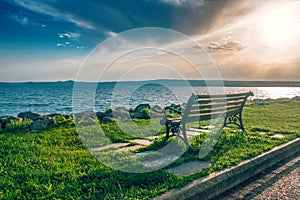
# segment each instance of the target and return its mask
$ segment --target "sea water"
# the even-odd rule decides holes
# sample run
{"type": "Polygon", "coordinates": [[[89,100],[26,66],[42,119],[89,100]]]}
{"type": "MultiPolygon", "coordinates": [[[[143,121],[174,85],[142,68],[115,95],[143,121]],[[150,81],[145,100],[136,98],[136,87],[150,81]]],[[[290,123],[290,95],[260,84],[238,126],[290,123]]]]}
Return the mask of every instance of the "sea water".
{"type": "MultiPolygon", "coordinates": [[[[273,99],[282,98],[292,98],[296,96],[300,96],[300,87],[236,87],[214,88],[181,86],[165,86],[152,84],[144,85],[137,87],[132,84],[116,87],[116,83],[107,83],[103,84],[99,83],[94,91],[89,91],[89,86],[81,90],[77,90],[77,103],[75,106],[78,106],[78,96],[81,100],[80,107],[84,110],[104,111],[108,108],[122,107],[133,108],[139,104],[148,102],[151,106],[158,105],[162,107],[172,104],[181,104],[189,98],[192,92],[199,94],[208,94],[212,91],[216,91],[220,90],[226,93],[230,93],[247,92],[252,91],[254,95],[253,99],[264,99],[269,98],[273,99]],[[93,101],[87,102],[91,93],[93,101]]],[[[37,83],[33,82],[23,83],[0,83],[0,116],[8,115],[15,116],[20,112],[29,111],[41,114],[51,114],[55,113],[72,114],[74,106],[74,98],[73,92],[74,88],[74,82],[41,82],[37,83]]]]}

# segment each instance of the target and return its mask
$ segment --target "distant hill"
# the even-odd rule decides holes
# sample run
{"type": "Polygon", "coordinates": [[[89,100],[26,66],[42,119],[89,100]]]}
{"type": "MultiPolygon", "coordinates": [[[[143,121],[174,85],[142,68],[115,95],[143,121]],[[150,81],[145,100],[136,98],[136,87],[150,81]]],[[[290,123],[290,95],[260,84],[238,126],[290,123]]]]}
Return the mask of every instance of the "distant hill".
{"type": "MultiPolygon", "coordinates": [[[[206,87],[204,86],[221,87],[223,86],[228,87],[300,87],[300,82],[286,81],[233,81],[227,80],[223,81],[215,80],[206,80],[208,81],[200,80],[187,80],[189,81],[181,80],[171,80],[163,79],[161,80],[139,81],[130,81],[122,82],[122,84],[129,85],[133,84],[133,85],[138,83],[141,84],[147,84],[152,85],[157,84],[169,86],[181,86],[189,84],[192,86],[199,86],[206,87]]],[[[104,82],[100,84],[115,84],[118,82],[104,82]]]]}
{"type": "MultiPolygon", "coordinates": [[[[223,82],[225,87],[300,87],[300,82],[286,81],[232,81],[226,80],[224,81],[223,82]]],[[[208,85],[215,86],[216,86],[220,85],[220,81],[207,81],[208,85]]],[[[203,81],[190,81],[193,86],[203,85],[203,81]]]]}
{"type": "MultiPolygon", "coordinates": [[[[164,79],[160,79],[158,80],[135,81],[128,81],[118,82],[114,81],[108,82],[101,82],[98,84],[113,86],[117,84],[128,85],[134,85],[139,84],[146,85],[144,84],[151,85],[155,85],[178,86],[183,86],[189,84],[192,86],[199,86],[206,87],[204,86],[221,87],[223,86],[228,87],[300,87],[300,81],[238,81],[226,80],[222,81],[216,80],[178,80],[164,79]]],[[[54,83],[67,84],[73,84],[76,82],[72,80],[67,80],[69,81],[46,82],[31,82],[33,81],[27,82],[0,82],[0,84],[50,84],[54,83]]],[[[85,83],[89,83],[91,82],[87,82],[85,83]]]]}

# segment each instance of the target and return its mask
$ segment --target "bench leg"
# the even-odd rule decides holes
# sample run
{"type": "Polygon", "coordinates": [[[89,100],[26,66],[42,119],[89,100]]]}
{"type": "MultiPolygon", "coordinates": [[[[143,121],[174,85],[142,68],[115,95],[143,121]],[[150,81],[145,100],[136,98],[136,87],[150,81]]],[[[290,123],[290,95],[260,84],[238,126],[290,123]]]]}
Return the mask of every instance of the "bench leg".
{"type": "Polygon", "coordinates": [[[186,130],[184,126],[183,126],[182,130],[183,136],[183,140],[188,149],[187,148],[188,152],[194,152],[194,151],[190,144],[189,145],[188,139],[186,134],[186,130]]]}
{"type": "Polygon", "coordinates": [[[169,138],[170,126],[168,123],[165,123],[166,131],[166,139],[168,139],[169,138]]]}
{"type": "Polygon", "coordinates": [[[223,127],[227,126],[229,124],[233,124],[237,125],[244,133],[244,127],[242,121],[242,113],[240,113],[238,114],[233,116],[229,116],[225,117],[223,127]]]}
{"type": "Polygon", "coordinates": [[[239,119],[240,127],[244,133],[244,131],[245,130],[242,122],[242,113],[239,114],[239,119]]]}

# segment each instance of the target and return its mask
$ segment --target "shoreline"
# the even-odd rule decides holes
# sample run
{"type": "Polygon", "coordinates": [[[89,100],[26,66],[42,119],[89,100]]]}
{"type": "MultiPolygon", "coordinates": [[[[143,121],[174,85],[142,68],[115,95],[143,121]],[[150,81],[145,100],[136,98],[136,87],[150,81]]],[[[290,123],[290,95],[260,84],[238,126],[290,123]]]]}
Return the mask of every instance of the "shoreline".
{"type": "MultiPolygon", "coordinates": [[[[272,99],[274,98],[255,98],[251,97],[247,100],[248,104],[251,103],[259,105],[264,105],[269,103],[273,101],[291,100],[291,101],[295,100],[298,101],[300,100],[300,96],[296,95],[294,97],[288,98],[278,98],[272,99]]],[[[43,113],[39,113],[33,110],[29,110],[25,109],[27,110],[21,110],[15,113],[18,113],[14,115],[7,114],[1,115],[0,114],[0,118],[3,117],[17,117],[18,115],[19,114],[23,112],[30,112],[38,114],[42,116],[55,115],[61,115],[72,116],[81,113],[74,113],[73,111],[67,112],[59,112],[43,113]]],[[[110,107],[105,109],[99,110],[88,110],[88,109],[82,112],[92,112],[96,113],[101,112],[105,112],[108,110],[113,109],[125,109],[130,110],[134,108],[121,106],[120,107],[110,108],[110,107]]],[[[150,110],[153,107],[158,107],[161,109],[165,106],[155,105],[151,106],[149,103],[150,106],[150,110]]],[[[148,103],[142,103],[142,104],[138,104],[136,107],[143,104],[148,104],[148,103]]],[[[70,109],[72,110],[71,106],[70,109]]]]}

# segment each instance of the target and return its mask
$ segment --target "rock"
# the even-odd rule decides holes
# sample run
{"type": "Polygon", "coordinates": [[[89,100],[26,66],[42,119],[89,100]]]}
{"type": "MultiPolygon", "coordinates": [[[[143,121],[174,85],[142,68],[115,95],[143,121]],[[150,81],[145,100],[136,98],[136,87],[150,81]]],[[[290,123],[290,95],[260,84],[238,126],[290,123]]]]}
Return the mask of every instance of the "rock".
{"type": "Polygon", "coordinates": [[[96,112],[96,116],[99,121],[101,122],[104,117],[106,116],[104,112],[96,112]]]}
{"type": "Polygon", "coordinates": [[[23,120],[25,119],[29,119],[34,121],[40,119],[41,117],[42,116],[36,113],[33,113],[29,111],[27,112],[23,112],[19,113],[17,117],[19,117],[23,119],[23,120]]]}
{"type": "Polygon", "coordinates": [[[127,108],[123,107],[117,107],[117,109],[116,107],[114,111],[123,112],[121,111],[125,112],[129,112],[129,110],[127,108]]]}
{"type": "Polygon", "coordinates": [[[8,123],[9,123],[14,120],[19,121],[17,122],[22,122],[22,118],[15,117],[11,116],[1,116],[0,119],[0,124],[2,129],[4,129],[8,123]]]}
{"type": "Polygon", "coordinates": [[[107,109],[105,112],[105,116],[112,118],[113,117],[112,110],[111,108],[107,109]]]}
{"type": "Polygon", "coordinates": [[[254,102],[254,104],[262,106],[265,105],[269,104],[269,103],[263,100],[259,99],[255,99],[254,102]]]}
{"type": "Polygon", "coordinates": [[[54,125],[54,120],[52,119],[43,119],[39,120],[33,121],[32,125],[30,127],[30,132],[38,132],[50,127],[53,127],[54,125]]]}
{"type": "Polygon", "coordinates": [[[139,105],[134,109],[133,114],[134,118],[141,119],[150,119],[150,105],[148,104],[141,104],[139,105]]]}
{"type": "Polygon", "coordinates": [[[300,96],[295,96],[293,99],[293,100],[300,101],[300,96]]]}
{"type": "Polygon", "coordinates": [[[93,111],[86,111],[84,112],[75,114],[75,119],[76,123],[80,124],[82,126],[86,126],[95,125],[97,121],[97,117],[95,112],[93,111]]]}
{"type": "Polygon", "coordinates": [[[152,107],[151,110],[151,111],[159,113],[163,113],[163,108],[159,107],[161,106],[156,105],[152,107]]]}
{"type": "Polygon", "coordinates": [[[179,104],[171,104],[171,107],[178,110],[181,110],[181,105],[179,104]]]}
{"type": "Polygon", "coordinates": [[[73,119],[73,115],[71,115],[63,114],[63,116],[67,119],[73,119]]]}
{"type": "Polygon", "coordinates": [[[114,119],[115,118],[118,119],[122,121],[126,121],[126,120],[130,119],[130,115],[129,110],[128,110],[124,107],[120,107],[116,108],[116,109],[112,111],[112,115],[114,119]]]}
{"type": "Polygon", "coordinates": [[[151,118],[162,118],[164,116],[163,113],[161,113],[155,112],[151,110],[150,113],[151,118]]]}
{"type": "Polygon", "coordinates": [[[84,112],[83,112],[75,114],[75,116],[76,122],[81,121],[95,121],[95,120],[97,117],[95,112],[93,111],[86,111],[84,112]]]}
{"type": "Polygon", "coordinates": [[[161,106],[156,105],[152,107],[150,111],[150,114],[151,118],[159,118],[163,117],[163,108],[159,107],[161,106]]]}
{"type": "Polygon", "coordinates": [[[255,104],[260,105],[266,105],[267,103],[263,101],[259,101],[261,102],[258,102],[255,104]]]}
{"type": "Polygon", "coordinates": [[[51,119],[54,118],[48,115],[44,115],[39,118],[41,119],[51,119]]]}
{"type": "Polygon", "coordinates": [[[109,117],[105,117],[102,119],[102,123],[105,123],[103,124],[108,123],[114,122],[113,121],[113,119],[109,117]]]}
{"type": "Polygon", "coordinates": [[[51,119],[57,117],[64,117],[66,119],[72,118],[72,115],[68,115],[56,113],[52,114],[50,114],[42,116],[42,119],[51,119]]]}

